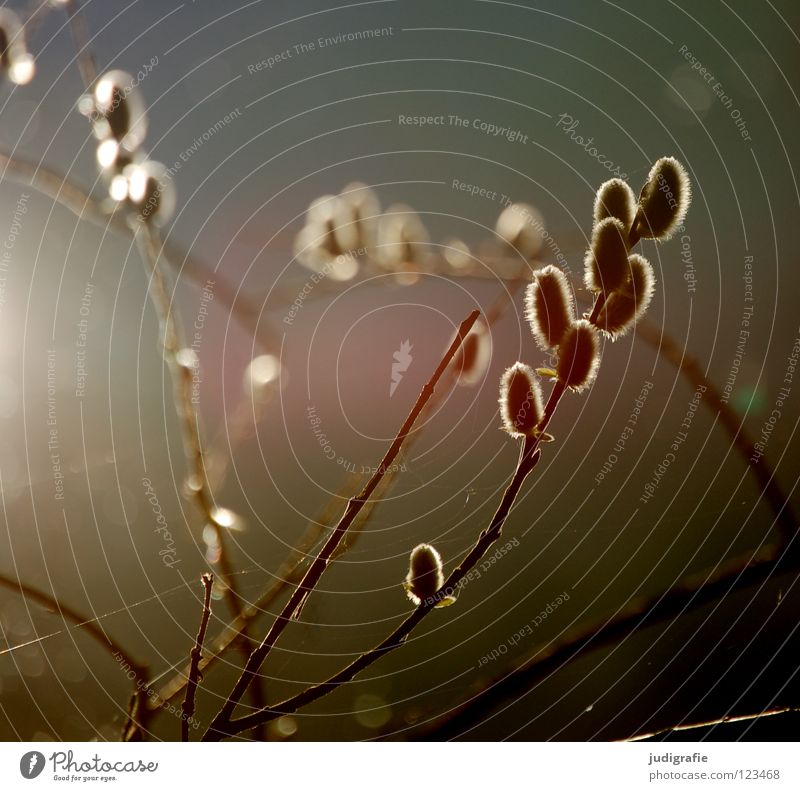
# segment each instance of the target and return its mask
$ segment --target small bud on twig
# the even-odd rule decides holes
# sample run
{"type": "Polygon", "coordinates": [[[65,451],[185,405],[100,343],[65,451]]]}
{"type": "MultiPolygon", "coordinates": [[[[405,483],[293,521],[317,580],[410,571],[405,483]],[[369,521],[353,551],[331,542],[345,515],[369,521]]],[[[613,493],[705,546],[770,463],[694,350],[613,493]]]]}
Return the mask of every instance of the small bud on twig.
{"type": "MultiPolygon", "coordinates": [[[[444,583],[442,561],[438,552],[432,545],[423,543],[413,549],[410,556],[409,569],[406,579],[403,585],[410,600],[417,606],[429,599],[435,597],[444,583]]],[[[455,597],[448,595],[440,598],[435,607],[444,607],[454,603],[455,597]]]]}
{"type": "Polygon", "coordinates": [[[160,163],[148,160],[140,164],[133,164],[124,169],[123,174],[128,184],[128,198],[137,213],[136,219],[142,222],[160,225],[167,221],[173,214],[176,203],[176,199],[174,186],[165,166],[160,163]]]}

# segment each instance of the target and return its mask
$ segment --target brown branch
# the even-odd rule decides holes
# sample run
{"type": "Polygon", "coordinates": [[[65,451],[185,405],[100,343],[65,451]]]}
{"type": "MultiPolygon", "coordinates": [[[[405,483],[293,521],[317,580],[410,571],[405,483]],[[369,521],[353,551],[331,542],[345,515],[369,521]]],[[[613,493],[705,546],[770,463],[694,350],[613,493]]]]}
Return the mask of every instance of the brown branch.
{"type": "Polygon", "coordinates": [[[615,644],[647,627],[670,620],[754,585],[764,583],[775,574],[798,570],[798,550],[782,552],[774,547],[769,547],[757,554],[733,559],[712,570],[688,577],[668,591],[634,600],[610,619],[600,619],[583,626],[563,639],[541,647],[526,661],[490,683],[486,690],[475,696],[424,732],[423,737],[439,740],[448,740],[463,734],[466,730],[481,723],[486,714],[506,702],[520,699],[537,684],[566,664],[602,647],[615,644]]]}
{"type": "MultiPolygon", "coordinates": [[[[349,482],[332,496],[318,517],[310,522],[300,541],[292,550],[276,574],[276,580],[259,595],[253,604],[246,607],[241,617],[234,620],[216,641],[214,652],[203,660],[202,670],[212,666],[231,647],[243,627],[260,614],[290,585],[296,585],[301,579],[308,552],[316,544],[324,528],[332,526],[332,513],[347,492],[353,490],[349,482]]],[[[389,492],[399,472],[399,465],[394,465],[387,472],[373,500],[374,505],[365,507],[335,554],[335,560],[351,549],[377,507],[389,492]]],[[[525,281],[519,275],[507,285],[485,313],[486,324],[490,326],[498,321],[513,302],[512,296],[525,281]]],[[[160,709],[185,688],[188,669],[177,673],[163,685],[155,699],[151,699],[150,704],[154,710],[160,709]]],[[[426,404],[418,419],[425,423],[427,415],[435,410],[442,394],[448,391],[456,375],[454,358],[447,371],[452,379],[447,380],[442,388],[434,393],[426,404]]],[[[407,438],[404,447],[405,455],[420,436],[421,432],[416,432],[407,438]]],[[[223,473],[213,468],[210,473],[213,484],[217,482],[216,475],[223,473]]]]}
{"type": "Polygon", "coordinates": [[[698,723],[684,724],[668,727],[650,733],[642,734],[618,741],[629,742],[635,742],[648,740],[659,736],[698,729],[715,727],[721,725],[752,721],[788,713],[800,713],[800,707],[785,707],[775,708],[756,713],[740,715],[726,715],[716,719],[698,723]]]}
{"type": "Polygon", "coordinates": [[[434,392],[436,385],[479,315],[479,311],[475,310],[461,323],[458,333],[428,382],[423,388],[412,410],[372,476],[358,496],[351,498],[343,516],[275,621],[262,642],[252,653],[243,672],[221,710],[213,721],[205,737],[223,738],[236,706],[289,621],[297,614],[323,574],[331,558],[357,516],[391,466],[420,413],[434,392]]]}
{"type": "Polygon", "coordinates": [[[195,711],[195,700],[197,688],[202,678],[200,667],[203,645],[211,612],[210,602],[213,585],[213,574],[207,573],[202,575],[201,580],[205,590],[201,620],[194,647],[191,652],[190,668],[184,701],[182,705],[181,738],[183,742],[189,742],[189,730],[191,719],[195,711]]]}
{"type": "Polygon", "coordinates": [[[675,366],[688,380],[695,387],[701,386],[705,388],[703,400],[712,411],[716,410],[722,425],[728,433],[772,510],[784,541],[789,541],[798,531],[798,520],[788,497],[780,485],[772,468],[763,457],[754,465],[750,460],[755,450],[753,442],[743,422],[723,399],[715,384],[705,376],[696,359],[691,356],[669,336],[661,332],[659,328],[647,320],[641,320],[636,327],[638,334],[648,343],[656,348],[661,355],[675,366]]]}
{"type": "MultiPolygon", "coordinates": [[[[338,504],[334,496],[315,520],[310,521],[300,540],[276,573],[274,582],[261,593],[252,604],[248,604],[240,615],[227,625],[216,641],[212,652],[201,661],[200,669],[204,674],[240,637],[244,628],[256,617],[264,612],[288,586],[298,584],[302,578],[304,565],[309,553],[317,543],[325,530],[333,526],[336,513],[334,509],[338,504]]],[[[162,686],[155,698],[151,700],[150,705],[154,710],[160,709],[183,690],[187,682],[189,666],[184,671],[178,673],[162,686]]],[[[352,487],[346,489],[343,486],[338,495],[343,500],[347,490],[351,491],[352,487]]]]}
{"type": "Polygon", "coordinates": [[[290,699],[276,706],[263,709],[229,723],[224,733],[210,731],[204,736],[204,740],[213,740],[237,734],[263,724],[285,714],[289,714],[323,697],[350,680],[376,661],[403,644],[407,637],[425,616],[444,598],[453,594],[461,582],[501,534],[504,525],[523,482],[534,468],[540,456],[537,446],[538,438],[528,438],[522,445],[518,464],[501,502],[489,526],[480,535],[477,542],[447,579],[438,593],[425,600],[385,639],[378,645],[360,656],[348,666],[323,683],[312,686],[290,699]]]}
{"type": "Polygon", "coordinates": [[[65,9],[67,14],[74,47],[76,51],[77,64],[84,86],[87,90],[98,76],[93,53],[91,49],[88,27],[82,14],[79,0],[65,0],[65,9]]]}

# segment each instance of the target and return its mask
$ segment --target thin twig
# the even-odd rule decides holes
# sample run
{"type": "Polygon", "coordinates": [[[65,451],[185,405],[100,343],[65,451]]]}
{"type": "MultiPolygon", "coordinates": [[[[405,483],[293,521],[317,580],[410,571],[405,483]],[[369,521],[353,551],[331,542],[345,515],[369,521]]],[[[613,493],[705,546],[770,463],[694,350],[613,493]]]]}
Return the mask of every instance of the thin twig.
{"type": "Polygon", "coordinates": [[[189,741],[189,730],[191,719],[195,711],[195,700],[197,688],[202,678],[200,667],[203,645],[208,624],[211,614],[211,608],[210,604],[213,585],[213,574],[207,573],[202,575],[201,580],[205,589],[202,614],[199,628],[194,646],[191,652],[190,667],[185,697],[182,705],[181,734],[181,739],[184,743],[189,741]]]}
{"type": "MultiPolygon", "coordinates": [[[[204,659],[203,671],[217,661],[231,646],[241,628],[260,614],[290,585],[295,585],[300,581],[309,550],[315,545],[325,527],[330,527],[332,523],[330,515],[344,497],[353,488],[349,483],[332,496],[318,517],[310,522],[300,541],[292,550],[276,574],[276,579],[258,596],[253,605],[246,607],[241,617],[230,624],[216,641],[214,653],[204,659]]],[[[364,508],[334,556],[334,560],[351,549],[377,507],[384,500],[400,471],[399,465],[393,465],[384,477],[379,490],[375,492],[374,506],[364,508]]],[[[490,326],[501,318],[508,307],[513,304],[512,296],[525,281],[519,277],[511,281],[485,313],[486,324],[490,326]]],[[[152,709],[160,709],[185,687],[188,670],[177,673],[162,686],[157,697],[150,701],[152,709]]],[[[449,391],[452,380],[447,380],[441,388],[434,393],[426,404],[417,421],[427,424],[427,415],[436,410],[442,394],[449,391]]],[[[405,456],[422,433],[417,431],[406,439],[403,451],[405,456]]],[[[455,365],[457,361],[455,357],[446,371],[451,377],[456,378],[455,365]]],[[[216,488],[218,470],[211,468],[210,477],[216,488]]]]}
{"type": "Polygon", "coordinates": [[[480,314],[476,309],[461,324],[457,334],[429,381],[423,388],[412,410],[372,476],[358,496],[351,498],[345,511],[334,531],[317,556],[259,646],[252,653],[243,672],[221,710],[212,723],[207,733],[221,738],[230,724],[231,717],[237,704],[257,673],[277,639],[321,578],[331,558],[357,516],[391,466],[420,413],[433,393],[439,380],[480,314]]]}
{"type": "MultiPolygon", "coordinates": [[[[24,598],[34,601],[46,609],[59,613],[64,620],[72,622],[79,628],[85,631],[112,654],[117,661],[127,664],[136,675],[134,681],[141,681],[144,677],[144,666],[131,658],[130,654],[108,635],[99,624],[96,618],[88,618],[82,613],[63,603],[58,599],[39,590],[30,585],[0,574],[0,586],[19,594],[24,598]]],[[[0,651],[0,655],[15,650],[13,647],[0,651]]]]}
{"type": "MultiPolygon", "coordinates": [[[[264,612],[288,586],[295,585],[301,581],[308,554],[318,542],[326,529],[333,527],[336,515],[337,497],[333,497],[318,516],[308,524],[300,540],[275,574],[275,579],[253,602],[245,607],[241,615],[228,624],[215,642],[212,652],[203,659],[199,668],[204,674],[240,637],[243,629],[255,618],[264,612]]],[[[159,709],[176,696],[185,688],[189,670],[188,665],[186,670],[178,673],[161,687],[157,696],[150,701],[151,709],[159,709]]],[[[344,499],[346,492],[353,490],[351,485],[348,489],[343,486],[338,495],[338,499],[344,499]]]]}
{"type": "MultiPolygon", "coordinates": [[[[175,407],[181,426],[185,452],[190,470],[187,481],[189,493],[202,515],[206,524],[213,529],[219,549],[218,565],[221,579],[225,587],[225,598],[234,617],[239,619],[245,606],[239,592],[228,550],[226,528],[218,521],[216,508],[208,481],[198,416],[194,406],[192,393],[193,371],[179,356],[184,347],[174,306],[160,262],[161,246],[157,232],[148,224],[141,224],[136,233],[136,238],[149,280],[148,292],[160,323],[162,351],[172,377],[175,407]]],[[[242,630],[242,639],[237,643],[244,656],[249,656],[251,645],[246,625],[242,630]]],[[[261,683],[252,685],[252,696],[255,705],[263,705],[264,700],[261,683]]]]}
{"type": "Polygon", "coordinates": [[[800,713],[800,708],[789,706],[775,708],[755,713],[740,715],[726,715],[716,719],[698,723],[683,724],[665,728],[650,733],[642,734],[618,741],[631,742],[645,741],[659,736],[698,729],[711,728],[720,725],[752,721],[788,713],[800,713]]]}
{"type": "Polygon", "coordinates": [[[615,644],[641,630],[683,615],[734,593],[769,580],[775,574],[797,570],[800,558],[796,549],[791,553],[769,547],[757,554],[733,559],[713,570],[690,576],[668,591],[634,600],[610,619],[602,618],[582,626],[574,633],[558,641],[540,647],[523,663],[490,683],[487,688],[425,731],[424,737],[439,740],[455,738],[481,722],[490,711],[505,703],[518,700],[545,678],[565,665],[590,652],[608,645],[615,644]]]}
{"type": "Polygon", "coordinates": [[[522,444],[519,461],[501,502],[488,527],[482,531],[475,545],[448,577],[440,591],[435,595],[425,600],[386,638],[378,645],[360,656],[348,666],[323,683],[312,686],[290,699],[273,707],[266,708],[228,723],[225,733],[211,730],[204,736],[204,740],[215,740],[242,732],[263,724],[285,714],[289,714],[323,697],[350,680],[376,661],[403,644],[407,637],[426,615],[433,610],[441,599],[452,594],[470,571],[480,560],[502,533],[502,529],[523,483],[535,466],[540,456],[537,438],[529,438],[522,444]]]}
{"type": "Polygon", "coordinates": [[[79,0],[65,0],[64,4],[68,18],[73,44],[76,51],[77,63],[84,86],[87,90],[98,76],[93,53],[91,49],[89,31],[81,11],[79,0]]]}

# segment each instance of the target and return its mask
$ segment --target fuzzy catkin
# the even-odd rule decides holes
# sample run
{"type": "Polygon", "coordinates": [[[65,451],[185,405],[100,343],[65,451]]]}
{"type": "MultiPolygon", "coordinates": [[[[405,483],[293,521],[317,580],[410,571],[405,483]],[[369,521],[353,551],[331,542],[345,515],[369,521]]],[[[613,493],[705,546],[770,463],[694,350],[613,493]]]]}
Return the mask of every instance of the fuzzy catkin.
{"type": "Polygon", "coordinates": [[[599,335],[597,329],[587,321],[583,319],[576,322],[571,326],[560,345],[557,372],[559,380],[566,386],[575,391],[581,391],[590,385],[595,378],[599,364],[600,350],[599,335]]]}
{"type": "Polygon", "coordinates": [[[423,543],[415,547],[410,554],[409,569],[404,585],[405,589],[410,600],[417,606],[437,593],[444,582],[442,561],[438,552],[432,545],[423,543]]]}
{"type": "Polygon", "coordinates": [[[535,258],[541,250],[544,239],[544,225],[542,217],[537,210],[527,204],[519,203],[514,203],[504,209],[499,216],[496,225],[496,231],[499,237],[516,249],[518,253],[528,260],[535,258]]]}
{"type": "Polygon", "coordinates": [[[499,404],[504,431],[516,438],[531,435],[542,418],[543,412],[541,390],[534,371],[528,365],[518,362],[505,371],[501,379],[499,404]]]}
{"type": "Polygon", "coordinates": [[[647,260],[638,254],[629,257],[630,277],[623,287],[609,296],[598,316],[596,326],[614,340],[626,334],[647,311],[654,293],[655,279],[652,267],[647,260]]]}
{"type": "Polygon", "coordinates": [[[593,215],[595,225],[608,217],[616,218],[622,223],[626,232],[630,230],[636,214],[636,198],[630,186],[620,178],[613,178],[603,183],[598,189],[595,200],[593,215]]]}
{"type": "Polygon", "coordinates": [[[558,346],[575,317],[574,302],[566,275],[558,268],[551,264],[533,273],[533,280],[526,289],[525,313],[537,344],[545,351],[558,346]]]}
{"type": "Polygon", "coordinates": [[[627,232],[621,221],[613,217],[607,217],[599,222],[594,228],[590,247],[585,256],[585,283],[588,289],[594,292],[604,292],[608,294],[619,288],[625,281],[628,276],[628,257],[627,232]]]}
{"type": "Polygon", "coordinates": [[[101,141],[110,138],[115,140],[128,151],[136,151],[144,141],[147,129],[147,116],[144,100],[132,75],[125,71],[116,69],[104,73],[96,83],[93,93],[94,109],[97,115],[92,120],[93,133],[101,141]]]}
{"type": "Polygon", "coordinates": [[[691,185],[687,172],[681,163],[673,157],[663,157],[656,161],[650,171],[647,181],[640,194],[637,221],[637,232],[643,238],[649,238],[662,241],[670,238],[675,231],[683,224],[691,199],[691,185]]]}

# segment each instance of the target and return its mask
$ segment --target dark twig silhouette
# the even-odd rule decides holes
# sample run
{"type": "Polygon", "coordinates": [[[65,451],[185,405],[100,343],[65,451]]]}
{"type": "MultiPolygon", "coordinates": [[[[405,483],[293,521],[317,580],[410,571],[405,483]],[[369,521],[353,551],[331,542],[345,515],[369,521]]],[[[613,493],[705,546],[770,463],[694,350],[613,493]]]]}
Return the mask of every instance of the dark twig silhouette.
{"type": "Polygon", "coordinates": [[[291,619],[295,617],[323,574],[331,559],[358,515],[390,468],[423,408],[432,395],[439,380],[480,314],[476,309],[461,324],[455,338],[431,377],[422,390],[415,404],[377,468],[358,496],[351,498],[345,512],[328,540],[324,545],[261,643],[252,653],[243,672],[219,713],[214,719],[205,737],[209,739],[222,738],[231,727],[231,718],[237,704],[249,686],[280,635],[291,619]]]}
{"type": "Polygon", "coordinates": [[[201,620],[194,647],[191,652],[190,669],[186,689],[185,697],[182,706],[181,741],[188,742],[191,719],[195,711],[195,700],[197,688],[202,679],[202,674],[200,670],[200,664],[202,657],[202,651],[209,620],[211,615],[211,608],[210,604],[213,585],[213,574],[207,573],[202,575],[201,581],[204,587],[204,599],[201,620]]]}

